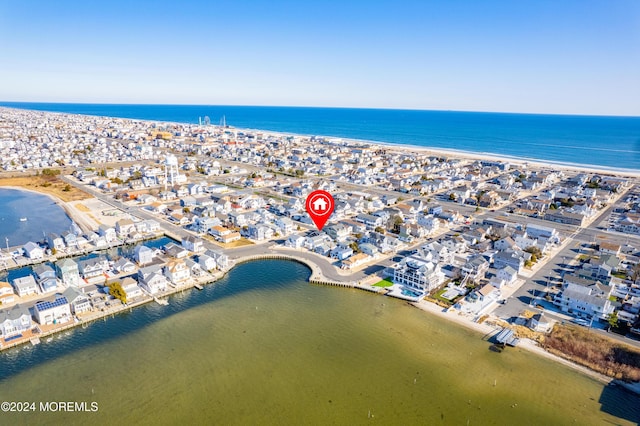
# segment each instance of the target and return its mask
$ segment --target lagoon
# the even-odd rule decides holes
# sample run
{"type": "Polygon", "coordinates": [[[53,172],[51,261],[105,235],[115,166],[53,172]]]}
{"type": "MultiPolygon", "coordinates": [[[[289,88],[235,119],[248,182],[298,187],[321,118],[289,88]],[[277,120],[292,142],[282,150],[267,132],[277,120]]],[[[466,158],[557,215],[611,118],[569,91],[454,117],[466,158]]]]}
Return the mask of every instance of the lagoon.
{"type": "Polygon", "coordinates": [[[72,222],[63,209],[57,205],[53,199],[45,195],[33,192],[14,189],[0,188],[0,237],[0,246],[5,247],[7,237],[9,246],[23,245],[29,241],[42,241],[45,235],[51,232],[59,234],[70,230],[72,222]],[[21,221],[20,218],[26,218],[26,221],[21,221]]]}
{"type": "Polygon", "coordinates": [[[307,267],[286,261],[261,261],[241,264],[216,284],[172,296],[168,306],[153,304],[54,337],[34,347],[24,347],[0,353],[0,400],[98,402],[99,412],[4,414],[10,424],[60,423],[79,424],[152,424],[363,424],[373,421],[383,424],[511,424],[518,422],[537,424],[636,424],[640,419],[638,399],[617,388],[611,388],[570,369],[517,348],[495,354],[481,336],[396,300],[356,290],[309,285],[307,267]]]}

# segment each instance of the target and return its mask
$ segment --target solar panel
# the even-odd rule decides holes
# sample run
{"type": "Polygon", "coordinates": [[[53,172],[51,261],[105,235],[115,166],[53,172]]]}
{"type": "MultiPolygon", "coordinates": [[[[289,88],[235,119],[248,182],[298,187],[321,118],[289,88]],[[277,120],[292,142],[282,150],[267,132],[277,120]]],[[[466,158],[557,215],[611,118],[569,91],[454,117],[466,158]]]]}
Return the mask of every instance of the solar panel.
{"type": "Polygon", "coordinates": [[[41,311],[54,308],[60,306],[62,306],[69,303],[65,297],[58,297],[60,298],[56,298],[53,302],[47,301],[40,301],[35,304],[35,308],[39,311],[41,311]]]}

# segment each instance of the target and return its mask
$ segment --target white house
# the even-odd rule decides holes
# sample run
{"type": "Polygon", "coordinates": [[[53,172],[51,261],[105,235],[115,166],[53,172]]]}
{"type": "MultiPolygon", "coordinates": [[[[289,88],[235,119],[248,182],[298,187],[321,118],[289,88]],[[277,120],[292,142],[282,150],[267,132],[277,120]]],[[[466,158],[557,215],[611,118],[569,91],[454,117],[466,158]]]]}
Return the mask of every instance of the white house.
{"type": "Polygon", "coordinates": [[[198,262],[202,269],[206,271],[211,271],[215,269],[216,269],[217,265],[216,259],[206,254],[202,254],[198,256],[198,262]]]}
{"type": "Polygon", "coordinates": [[[0,281],[0,304],[4,305],[15,302],[15,294],[12,286],[7,282],[0,281]]]}
{"type": "Polygon", "coordinates": [[[62,295],[67,299],[71,307],[72,313],[77,314],[87,312],[92,310],[92,306],[90,301],[88,297],[81,291],[75,287],[69,287],[64,291],[62,295]]]}
{"type": "Polygon", "coordinates": [[[203,240],[194,236],[190,235],[182,238],[182,245],[185,249],[195,253],[201,252],[205,250],[203,240]]]}
{"type": "Polygon", "coordinates": [[[16,305],[11,308],[0,311],[0,337],[6,340],[12,337],[22,335],[20,334],[32,328],[32,319],[28,309],[20,305],[16,305]]]}
{"type": "Polygon", "coordinates": [[[13,281],[13,285],[15,289],[16,294],[20,297],[24,297],[30,295],[39,293],[37,284],[34,277],[32,275],[28,275],[28,276],[16,278],[13,281]]]}
{"type": "Polygon", "coordinates": [[[117,235],[116,230],[112,227],[103,224],[99,226],[98,231],[99,235],[104,237],[108,243],[115,241],[117,239],[117,235]]]}
{"type": "Polygon", "coordinates": [[[443,283],[445,278],[444,274],[436,264],[430,261],[427,261],[416,255],[412,255],[404,258],[395,268],[393,281],[397,284],[401,284],[413,291],[418,291],[421,293],[427,293],[433,290],[443,283]]]}
{"type": "Polygon", "coordinates": [[[39,245],[35,243],[30,241],[23,246],[23,249],[26,256],[30,259],[35,260],[42,259],[44,256],[44,251],[39,245]]]}
{"type": "Polygon", "coordinates": [[[496,274],[497,278],[505,281],[506,284],[510,284],[514,283],[517,279],[518,275],[517,271],[512,267],[507,265],[507,266],[503,268],[498,270],[496,274]]]}
{"type": "Polygon", "coordinates": [[[140,287],[153,295],[162,291],[166,291],[168,284],[166,279],[162,272],[161,265],[153,265],[138,269],[138,279],[140,287]]]}
{"type": "Polygon", "coordinates": [[[182,284],[190,278],[190,270],[184,261],[180,259],[175,259],[170,261],[165,265],[164,270],[164,274],[172,283],[177,284],[182,284]]]}
{"type": "Polygon", "coordinates": [[[125,237],[129,236],[129,234],[133,233],[137,230],[136,229],[134,222],[130,219],[122,219],[117,222],[116,223],[116,230],[117,234],[121,237],[125,237]]]}
{"type": "Polygon", "coordinates": [[[39,324],[45,325],[66,323],[72,320],[71,307],[67,299],[63,296],[57,296],[54,301],[38,301],[34,306],[35,317],[39,324]]]}
{"type": "Polygon", "coordinates": [[[130,277],[127,277],[122,280],[121,285],[122,288],[125,293],[127,301],[129,301],[135,298],[143,295],[142,289],[139,286],[136,280],[130,277]]]}
{"type": "Polygon", "coordinates": [[[56,262],[55,267],[57,275],[62,281],[64,285],[68,286],[79,287],[80,285],[80,280],[78,264],[73,260],[69,258],[65,258],[56,262]]]}
{"type": "Polygon", "coordinates": [[[134,260],[140,265],[146,265],[152,262],[155,255],[152,249],[144,245],[137,245],[134,251],[134,260]]]}
{"type": "Polygon", "coordinates": [[[297,235],[293,234],[295,235],[290,235],[285,242],[285,246],[288,247],[299,249],[303,247],[305,243],[306,239],[306,238],[300,235],[297,235]]]}
{"type": "Polygon", "coordinates": [[[129,273],[133,272],[136,268],[135,264],[128,259],[124,257],[122,257],[116,261],[113,266],[113,268],[116,272],[123,273],[129,273]]]}

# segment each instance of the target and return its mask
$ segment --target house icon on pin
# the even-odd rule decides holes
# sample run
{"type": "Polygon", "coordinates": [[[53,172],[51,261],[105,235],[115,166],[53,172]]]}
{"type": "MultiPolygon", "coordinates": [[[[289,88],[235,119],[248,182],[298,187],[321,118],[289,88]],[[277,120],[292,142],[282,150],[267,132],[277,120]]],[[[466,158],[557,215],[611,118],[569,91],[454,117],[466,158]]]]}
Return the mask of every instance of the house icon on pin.
{"type": "Polygon", "coordinates": [[[313,201],[312,205],[314,211],[325,211],[327,208],[327,202],[324,198],[320,197],[313,201]]]}

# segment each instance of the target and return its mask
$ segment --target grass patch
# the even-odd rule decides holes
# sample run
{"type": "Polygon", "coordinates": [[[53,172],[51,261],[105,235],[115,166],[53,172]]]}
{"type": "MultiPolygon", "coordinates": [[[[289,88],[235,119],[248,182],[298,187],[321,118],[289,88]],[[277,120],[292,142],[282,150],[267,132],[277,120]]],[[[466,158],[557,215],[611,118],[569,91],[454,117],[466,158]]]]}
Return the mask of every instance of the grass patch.
{"type": "Polygon", "coordinates": [[[549,336],[545,338],[543,347],[551,352],[573,361],[610,377],[627,381],[640,381],[640,351],[632,347],[618,342],[580,327],[569,325],[560,325],[556,324],[549,336]]]}
{"type": "Polygon", "coordinates": [[[616,272],[611,274],[613,275],[613,276],[624,280],[625,279],[627,278],[627,274],[623,272],[616,272]]]}
{"type": "Polygon", "coordinates": [[[372,285],[375,287],[390,287],[394,284],[393,283],[390,277],[388,277],[372,285]]]}

